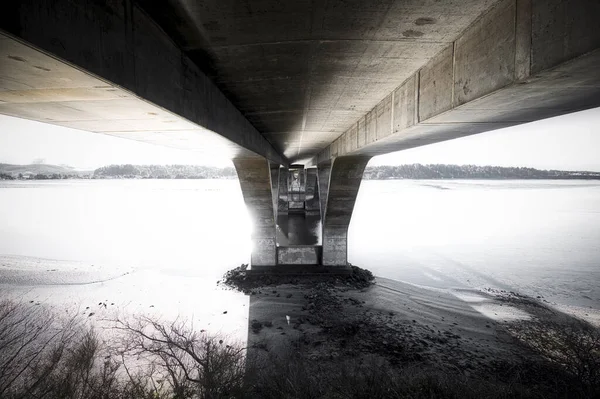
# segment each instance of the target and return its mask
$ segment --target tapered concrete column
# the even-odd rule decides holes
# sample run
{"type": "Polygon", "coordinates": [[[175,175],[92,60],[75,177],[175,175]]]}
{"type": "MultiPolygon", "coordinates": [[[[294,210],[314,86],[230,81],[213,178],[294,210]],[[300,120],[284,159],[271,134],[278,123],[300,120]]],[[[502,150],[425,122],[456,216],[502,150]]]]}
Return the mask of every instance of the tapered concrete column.
{"type": "Polygon", "coordinates": [[[306,211],[316,214],[320,213],[319,193],[317,181],[317,168],[307,168],[305,174],[306,172],[306,198],[305,196],[306,203],[305,207],[306,211]]]}
{"type": "Polygon", "coordinates": [[[280,168],[279,174],[278,205],[277,204],[278,210],[277,215],[283,214],[286,215],[288,212],[288,168],[280,168]]]}
{"type": "Polygon", "coordinates": [[[271,189],[273,205],[274,217],[277,221],[278,212],[279,192],[279,182],[280,166],[279,164],[269,163],[271,176],[271,189]]]}
{"type": "Polygon", "coordinates": [[[317,170],[317,181],[319,194],[321,221],[324,221],[326,208],[327,200],[329,189],[329,181],[331,169],[331,161],[327,161],[329,162],[324,162],[318,165],[317,170]]]}
{"type": "Polygon", "coordinates": [[[362,179],[363,172],[371,157],[366,156],[345,156],[336,158],[332,161],[329,183],[329,188],[326,202],[325,215],[323,223],[323,245],[322,264],[326,266],[347,266],[347,234],[355,202],[362,179]]]}
{"type": "Polygon", "coordinates": [[[252,240],[253,246],[251,257],[251,262],[252,266],[275,266],[277,262],[276,243],[276,234],[272,194],[271,169],[267,160],[258,158],[244,158],[233,160],[239,179],[245,203],[250,213],[253,226],[252,240]]]}

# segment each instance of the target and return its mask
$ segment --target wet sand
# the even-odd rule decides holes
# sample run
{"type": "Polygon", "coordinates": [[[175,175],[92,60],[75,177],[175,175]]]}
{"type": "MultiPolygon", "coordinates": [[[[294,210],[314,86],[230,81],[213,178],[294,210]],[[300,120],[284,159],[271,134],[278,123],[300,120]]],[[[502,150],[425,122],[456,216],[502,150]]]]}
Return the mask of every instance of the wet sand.
{"type": "Polygon", "coordinates": [[[317,363],[343,364],[348,361],[360,363],[374,357],[384,360],[393,367],[404,368],[408,367],[477,379],[489,380],[517,378],[512,374],[525,372],[526,377],[518,376],[521,380],[543,385],[545,380],[551,381],[553,377],[549,372],[556,365],[549,363],[537,339],[547,333],[540,330],[544,325],[567,326],[581,322],[546,305],[543,298],[528,298],[512,292],[491,289],[484,291],[465,289],[450,290],[426,288],[378,277],[370,288],[356,289],[345,285],[327,283],[270,285],[251,289],[250,297],[248,344],[253,355],[265,358],[291,350],[300,352],[308,359],[317,363]]]}
{"type": "Polygon", "coordinates": [[[287,285],[255,289],[250,297],[250,319],[249,345],[259,348],[281,348],[296,340],[302,342],[309,354],[315,357],[350,356],[360,353],[381,355],[393,363],[404,361],[422,361],[442,367],[465,367],[469,369],[481,369],[501,360],[512,361],[522,353],[522,349],[504,329],[502,324],[526,315],[512,306],[498,302],[492,296],[484,297],[475,292],[462,292],[463,300],[446,292],[428,290],[384,278],[377,278],[373,286],[362,290],[324,285],[307,290],[304,286],[287,285]],[[480,312],[463,299],[467,295],[502,309],[506,317],[493,320],[480,312]],[[262,323],[263,327],[258,332],[252,330],[252,319],[262,323]],[[273,327],[263,326],[271,322],[273,327]]]}

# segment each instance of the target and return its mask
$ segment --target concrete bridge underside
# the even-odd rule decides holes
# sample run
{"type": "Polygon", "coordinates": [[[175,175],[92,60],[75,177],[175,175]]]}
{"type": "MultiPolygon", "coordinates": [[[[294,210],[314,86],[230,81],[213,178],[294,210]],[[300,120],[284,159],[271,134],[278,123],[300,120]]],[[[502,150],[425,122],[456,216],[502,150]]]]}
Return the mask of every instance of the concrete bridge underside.
{"type": "Polygon", "coordinates": [[[365,166],[372,156],[600,106],[600,3],[596,0],[384,0],[276,1],[170,0],[163,2],[144,0],[24,0],[0,5],[0,113],[93,132],[197,151],[200,159],[204,153],[232,158],[254,223],[252,266],[271,266],[296,263],[342,266],[347,265],[347,232],[365,166]],[[278,243],[277,220],[292,211],[319,220],[320,242],[306,247],[278,243]]]}

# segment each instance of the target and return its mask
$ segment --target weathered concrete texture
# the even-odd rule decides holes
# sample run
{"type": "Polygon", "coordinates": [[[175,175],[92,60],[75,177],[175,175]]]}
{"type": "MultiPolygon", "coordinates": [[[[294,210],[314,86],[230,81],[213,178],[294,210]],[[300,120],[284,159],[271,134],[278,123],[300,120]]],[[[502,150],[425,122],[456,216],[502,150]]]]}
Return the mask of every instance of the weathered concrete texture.
{"type": "Polygon", "coordinates": [[[259,266],[273,266],[277,264],[276,238],[276,231],[273,204],[271,176],[271,171],[268,161],[264,159],[246,158],[235,158],[233,162],[237,172],[241,187],[245,203],[251,216],[253,227],[252,239],[253,247],[251,257],[251,264],[259,266]]]}
{"type": "Polygon", "coordinates": [[[600,3],[596,0],[529,0],[523,2],[524,7],[530,8],[531,18],[531,73],[535,74],[553,67],[600,47],[600,29],[598,29],[600,17],[600,3]]]}
{"type": "Polygon", "coordinates": [[[335,158],[332,163],[325,217],[323,223],[323,230],[322,241],[323,245],[322,264],[326,266],[347,266],[347,234],[355,202],[362,179],[363,172],[371,157],[367,156],[347,156],[335,158]]]}
{"type": "Polygon", "coordinates": [[[597,27],[600,19],[600,2],[593,0],[501,0],[419,70],[408,78],[395,90],[311,161],[313,165],[341,155],[376,155],[437,142],[600,106],[600,31],[597,27]],[[345,145],[349,140],[353,140],[357,129],[357,148],[345,145]],[[390,95],[394,103],[389,113],[390,95]],[[393,124],[389,126],[390,113],[393,124]]]}
{"type": "Polygon", "coordinates": [[[205,64],[215,81],[249,120],[279,150],[296,163],[308,159],[327,146],[414,72],[451,43],[474,21],[498,0],[447,0],[443,1],[349,0],[308,1],[254,0],[248,2],[213,0],[171,0],[164,2],[152,0],[138,1],[179,44],[191,58],[205,64]]]}
{"type": "Polygon", "coordinates": [[[321,257],[321,246],[312,245],[308,246],[296,245],[298,246],[281,246],[277,248],[278,265],[319,265],[321,257]]]}
{"type": "Polygon", "coordinates": [[[182,52],[156,23],[131,0],[117,1],[24,0],[16,2],[3,2],[0,8],[0,29],[12,36],[0,35],[0,113],[64,126],[180,148],[206,150],[214,155],[232,156],[251,156],[253,152],[283,165],[287,162],[192,61],[182,52]]]}

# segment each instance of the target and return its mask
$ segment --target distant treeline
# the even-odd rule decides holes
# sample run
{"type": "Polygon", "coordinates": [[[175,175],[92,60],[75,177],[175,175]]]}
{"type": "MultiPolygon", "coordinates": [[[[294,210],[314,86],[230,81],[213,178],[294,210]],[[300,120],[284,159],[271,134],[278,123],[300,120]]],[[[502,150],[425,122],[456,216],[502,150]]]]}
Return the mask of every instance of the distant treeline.
{"type": "Polygon", "coordinates": [[[0,180],[42,180],[75,179],[85,179],[90,178],[92,172],[77,170],[71,167],[64,165],[33,164],[25,165],[20,165],[4,164],[0,163],[0,180]]]}
{"type": "Polygon", "coordinates": [[[363,177],[369,180],[400,179],[600,179],[600,172],[572,171],[546,170],[540,170],[532,168],[464,165],[428,164],[429,165],[415,164],[408,165],[388,166],[372,166],[366,168],[363,177]]]}
{"type": "Polygon", "coordinates": [[[127,179],[127,178],[134,179],[209,179],[237,178],[237,174],[232,167],[220,168],[204,166],[184,165],[136,165],[126,164],[124,165],[110,165],[96,169],[93,173],[92,178],[97,179],[112,179],[116,178],[127,179]]]}
{"type": "MultiPolygon", "coordinates": [[[[233,179],[238,177],[233,167],[220,168],[206,166],[184,165],[134,165],[130,164],[105,166],[92,171],[77,171],[66,166],[44,165],[16,165],[0,164],[0,180],[11,180],[82,179],[233,179]]],[[[416,164],[392,166],[372,166],[365,169],[364,178],[368,180],[407,179],[600,179],[600,172],[577,171],[541,170],[531,168],[464,165],[431,164],[427,165],[416,164]]]]}

